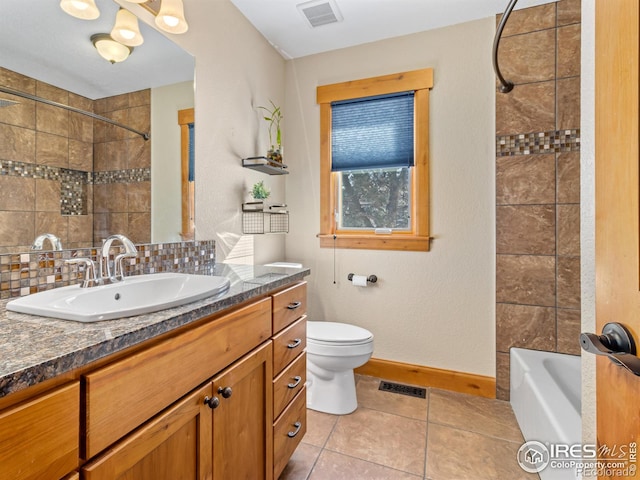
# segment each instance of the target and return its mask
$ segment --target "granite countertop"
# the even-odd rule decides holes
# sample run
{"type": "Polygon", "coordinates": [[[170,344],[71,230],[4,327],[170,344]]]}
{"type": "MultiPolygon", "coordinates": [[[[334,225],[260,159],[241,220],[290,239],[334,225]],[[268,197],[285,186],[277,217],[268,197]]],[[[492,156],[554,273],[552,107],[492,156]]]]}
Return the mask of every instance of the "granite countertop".
{"type": "Polygon", "coordinates": [[[231,281],[230,289],[226,293],[178,307],[143,315],[91,323],[84,323],[43,317],[7,311],[5,306],[9,300],[0,301],[0,398],[29,387],[165,333],[293,282],[301,280],[311,272],[306,268],[287,268],[244,265],[216,264],[210,274],[228,277],[231,281]]]}

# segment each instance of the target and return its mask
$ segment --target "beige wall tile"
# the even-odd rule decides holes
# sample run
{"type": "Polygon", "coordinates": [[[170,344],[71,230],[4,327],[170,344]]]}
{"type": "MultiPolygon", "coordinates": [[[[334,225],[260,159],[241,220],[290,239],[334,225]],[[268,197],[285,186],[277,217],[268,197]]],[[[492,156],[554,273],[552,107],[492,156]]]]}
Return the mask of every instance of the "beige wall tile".
{"type": "Polygon", "coordinates": [[[557,203],[580,203],[580,152],[566,152],[557,155],[557,169],[558,173],[557,182],[557,203]]]}
{"type": "Polygon", "coordinates": [[[502,400],[509,400],[510,396],[510,357],[509,353],[497,352],[496,355],[496,398],[502,400]]]}
{"type": "Polygon", "coordinates": [[[68,224],[69,228],[68,233],[68,239],[71,244],[79,245],[84,243],[93,244],[93,215],[89,214],[87,215],[76,215],[68,217],[68,224]]]}
{"type": "Polygon", "coordinates": [[[69,168],[82,171],[89,172],[93,171],[93,143],[89,142],[85,142],[69,139],[69,168]]]}
{"type": "Polygon", "coordinates": [[[557,303],[558,307],[580,309],[580,257],[558,257],[558,270],[557,303]]]}
{"type": "Polygon", "coordinates": [[[94,120],[90,117],[78,113],[70,112],[69,117],[69,137],[75,140],[89,143],[93,143],[93,126],[94,120]]]}
{"type": "Polygon", "coordinates": [[[59,103],[61,103],[65,105],[69,105],[69,93],[68,91],[40,81],[36,81],[36,95],[43,98],[59,103]]]}
{"type": "Polygon", "coordinates": [[[0,67],[0,84],[9,88],[27,93],[34,94],[36,93],[36,80],[32,78],[2,67],[0,67]]]}
{"type": "Polygon", "coordinates": [[[36,136],[34,130],[18,127],[0,123],[0,137],[2,140],[0,143],[0,159],[7,160],[30,163],[35,163],[36,151],[36,136]]]}
{"type": "Polygon", "coordinates": [[[520,85],[509,93],[496,95],[496,134],[501,135],[522,133],[550,131],[555,130],[555,90],[556,86],[554,81],[548,81],[539,83],[520,85]]]}
{"type": "Polygon", "coordinates": [[[557,231],[558,255],[580,256],[580,205],[575,204],[573,205],[557,205],[557,231]]]}
{"type": "Polygon", "coordinates": [[[580,128],[580,77],[570,77],[572,78],[561,79],[557,80],[557,129],[569,129],[580,128]]]}
{"type": "Polygon", "coordinates": [[[126,184],[120,183],[113,183],[111,184],[97,184],[93,186],[93,193],[94,201],[93,210],[95,213],[112,212],[128,212],[127,193],[127,188],[126,184]]]}
{"type": "Polygon", "coordinates": [[[499,352],[508,353],[511,347],[516,347],[551,351],[555,350],[556,340],[556,309],[552,307],[541,307],[498,303],[496,307],[496,347],[499,352]]]}
{"type": "Polygon", "coordinates": [[[129,97],[128,101],[130,107],[134,107],[144,105],[150,106],[151,102],[151,89],[145,89],[138,91],[128,93],[129,97]]]}
{"type": "Polygon", "coordinates": [[[151,213],[151,183],[149,180],[144,182],[138,182],[125,184],[128,198],[128,210],[130,213],[137,212],[141,213],[142,212],[151,213]]]}
{"type": "Polygon", "coordinates": [[[500,157],[496,159],[496,205],[513,204],[554,204],[555,188],[555,155],[523,155],[522,156],[500,157]]]}
{"type": "Polygon", "coordinates": [[[34,211],[0,211],[0,245],[7,246],[31,245],[36,236],[34,233],[35,215],[34,211]]]}
{"type": "MultiPolygon", "coordinates": [[[[127,140],[128,156],[128,168],[132,169],[135,168],[151,168],[151,141],[145,141],[142,137],[138,136],[127,140]]],[[[180,162],[180,159],[176,160],[180,162]]]]}
{"type": "Polygon", "coordinates": [[[2,93],[0,97],[1,98],[14,101],[19,103],[6,107],[0,108],[0,123],[12,125],[29,129],[35,129],[36,120],[35,117],[35,102],[21,97],[2,93]]]}
{"type": "Polygon", "coordinates": [[[556,59],[555,50],[556,38],[555,29],[547,29],[519,35],[503,38],[500,44],[498,60],[503,76],[515,84],[545,81],[554,79],[556,70],[556,59]]]}
{"type": "Polygon", "coordinates": [[[497,255],[496,264],[497,273],[496,290],[496,298],[498,303],[513,303],[529,305],[550,306],[555,306],[556,297],[555,278],[556,257],[552,256],[512,255],[497,255]]]}
{"type": "Polygon", "coordinates": [[[556,247],[555,234],[555,205],[518,205],[516,206],[497,206],[496,211],[496,253],[501,254],[530,254],[551,255],[555,254],[556,247]]]}
{"type": "Polygon", "coordinates": [[[61,209],[61,184],[59,180],[37,179],[35,181],[36,189],[35,210],[39,212],[54,212],[60,215],[61,209]]]}
{"type": "Polygon", "coordinates": [[[581,0],[561,0],[557,2],[557,15],[558,17],[557,22],[559,26],[573,23],[577,23],[581,22],[581,0]]]}
{"type": "Polygon", "coordinates": [[[93,165],[96,172],[119,170],[123,170],[127,168],[127,158],[128,154],[126,141],[110,141],[112,142],[95,143],[93,148],[94,152],[94,161],[93,165]]]}
{"type": "Polygon", "coordinates": [[[39,132],[44,132],[64,137],[68,137],[69,133],[69,112],[63,109],[56,107],[40,103],[36,103],[36,127],[39,132]]]}
{"type": "Polygon", "coordinates": [[[62,243],[63,249],[68,242],[68,217],[61,215],[59,211],[57,212],[35,212],[35,232],[36,236],[45,233],[51,233],[58,237],[62,243]]]}
{"type": "Polygon", "coordinates": [[[45,165],[64,168],[68,168],[69,164],[69,141],[67,137],[38,131],[36,134],[36,140],[37,144],[36,151],[36,162],[40,165],[45,165]]]}
{"type": "Polygon", "coordinates": [[[128,213],[128,235],[134,243],[147,243],[151,242],[151,213],[128,213]]]}
{"type": "Polygon", "coordinates": [[[0,175],[0,210],[5,211],[33,211],[35,206],[36,187],[34,178],[24,177],[19,177],[0,175]]]}
{"type": "Polygon", "coordinates": [[[581,355],[581,350],[579,338],[581,330],[581,315],[580,310],[558,309],[557,316],[557,325],[558,333],[557,350],[558,352],[576,355],[581,355]]]}
{"type": "Polygon", "coordinates": [[[580,68],[581,62],[580,58],[581,52],[581,24],[574,24],[557,29],[557,78],[576,76],[580,76],[580,68]]]}
{"type": "MultiPolygon", "coordinates": [[[[508,20],[503,31],[503,37],[556,27],[556,8],[554,3],[550,3],[535,7],[517,10],[513,11],[508,20]]],[[[498,24],[503,14],[497,15],[496,24],[498,24]]]]}
{"type": "MultiPolygon", "coordinates": [[[[129,117],[127,126],[143,132],[150,132],[151,126],[151,120],[150,107],[147,105],[142,105],[144,106],[133,107],[129,109],[129,117]]],[[[139,136],[134,133],[130,136],[133,138],[139,136]]],[[[177,123],[177,117],[176,119],[176,125],[177,123]]]]}

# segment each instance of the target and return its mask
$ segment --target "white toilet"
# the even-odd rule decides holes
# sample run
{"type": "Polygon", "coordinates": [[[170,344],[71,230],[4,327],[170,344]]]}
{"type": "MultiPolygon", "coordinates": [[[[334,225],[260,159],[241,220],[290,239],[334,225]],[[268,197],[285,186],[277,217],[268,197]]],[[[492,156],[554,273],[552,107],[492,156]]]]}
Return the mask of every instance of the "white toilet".
{"type": "Polygon", "coordinates": [[[357,326],[337,322],[307,321],[307,407],[313,410],[333,414],[347,414],[353,412],[357,407],[356,390],[353,369],[367,363],[373,352],[373,334],[367,330],[357,326]]]}

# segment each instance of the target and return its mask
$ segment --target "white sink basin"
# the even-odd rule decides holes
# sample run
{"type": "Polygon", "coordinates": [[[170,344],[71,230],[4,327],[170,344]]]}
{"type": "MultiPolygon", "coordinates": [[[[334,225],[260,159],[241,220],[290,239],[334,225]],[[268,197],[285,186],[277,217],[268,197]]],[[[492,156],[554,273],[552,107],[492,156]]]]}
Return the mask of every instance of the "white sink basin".
{"type": "Polygon", "coordinates": [[[54,289],[22,297],[8,302],[6,308],[11,311],[82,322],[93,322],[149,313],[189,303],[225,292],[229,289],[230,281],[227,277],[171,273],[154,274],[126,277],[123,281],[107,285],[85,288],[76,285],[54,289]]]}

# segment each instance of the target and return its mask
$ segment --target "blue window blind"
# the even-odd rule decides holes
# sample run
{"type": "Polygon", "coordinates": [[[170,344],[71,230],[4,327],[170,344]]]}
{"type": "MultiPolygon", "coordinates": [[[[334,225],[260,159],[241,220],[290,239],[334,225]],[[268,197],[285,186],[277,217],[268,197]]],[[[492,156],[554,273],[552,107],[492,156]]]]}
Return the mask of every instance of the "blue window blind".
{"type": "Polygon", "coordinates": [[[332,171],[356,170],[380,168],[407,167],[414,165],[414,92],[404,92],[402,93],[335,102],[332,103],[332,171]]]}
{"type": "Polygon", "coordinates": [[[195,171],[195,128],[193,123],[189,123],[188,126],[189,141],[188,146],[188,181],[193,183],[195,175],[194,169],[195,171]]]}

